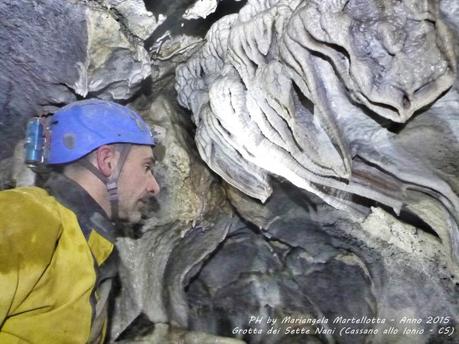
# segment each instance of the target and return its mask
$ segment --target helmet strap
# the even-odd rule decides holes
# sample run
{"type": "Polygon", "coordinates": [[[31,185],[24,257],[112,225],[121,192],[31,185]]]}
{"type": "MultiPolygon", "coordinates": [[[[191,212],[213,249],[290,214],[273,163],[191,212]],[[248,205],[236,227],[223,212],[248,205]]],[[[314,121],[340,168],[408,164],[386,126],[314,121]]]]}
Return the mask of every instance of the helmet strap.
{"type": "Polygon", "coordinates": [[[115,170],[105,183],[109,197],[110,204],[111,208],[111,219],[116,222],[120,221],[119,220],[119,204],[118,183],[119,177],[126,160],[131,148],[131,144],[122,144],[119,150],[120,154],[119,160],[117,166],[115,170]]]}
{"type": "Polygon", "coordinates": [[[119,218],[119,204],[118,183],[119,177],[126,160],[131,148],[131,144],[121,144],[119,150],[120,156],[116,168],[110,177],[106,177],[99,169],[92,164],[86,159],[80,159],[79,163],[93,174],[105,184],[107,191],[109,199],[111,210],[111,217],[112,221],[118,222],[119,218]]]}
{"type": "Polygon", "coordinates": [[[102,174],[100,170],[99,170],[85,158],[78,160],[78,163],[84,167],[91,172],[106,185],[108,178],[102,174]]]}

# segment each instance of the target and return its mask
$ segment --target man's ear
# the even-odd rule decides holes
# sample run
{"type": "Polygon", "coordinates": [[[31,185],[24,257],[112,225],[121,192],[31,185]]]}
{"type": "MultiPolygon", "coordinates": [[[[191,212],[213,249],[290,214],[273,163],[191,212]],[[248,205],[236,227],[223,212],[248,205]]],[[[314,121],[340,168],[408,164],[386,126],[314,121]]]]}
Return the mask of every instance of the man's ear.
{"type": "Polygon", "coordinates": [[[111,176],[116,166],[117,160],[117,156],[116,151],[113,146],[105,145],[101,145],[96,151],[95,158],[96,156],[96,163],[98,168],[104,176],[109,177],[111,176]]]}

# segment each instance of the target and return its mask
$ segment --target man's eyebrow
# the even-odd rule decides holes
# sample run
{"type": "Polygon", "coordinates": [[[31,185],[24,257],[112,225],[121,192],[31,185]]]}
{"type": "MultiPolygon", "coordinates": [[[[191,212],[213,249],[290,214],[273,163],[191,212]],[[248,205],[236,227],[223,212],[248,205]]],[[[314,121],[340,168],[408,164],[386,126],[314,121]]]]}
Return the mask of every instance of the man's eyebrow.
{"type": "Polygon", "coordinates": [[[144,159],[144,163],[149,163],[153,165],[155,164],[155,160],[153,156],[149,157],[144,159]]]}

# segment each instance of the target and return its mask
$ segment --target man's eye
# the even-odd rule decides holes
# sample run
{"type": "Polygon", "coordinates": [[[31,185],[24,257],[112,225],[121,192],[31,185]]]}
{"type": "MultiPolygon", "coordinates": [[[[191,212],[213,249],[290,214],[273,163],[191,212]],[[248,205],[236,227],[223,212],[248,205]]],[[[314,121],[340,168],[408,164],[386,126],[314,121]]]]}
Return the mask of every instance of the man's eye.
{"type": "Polygon", "coordinates": [[[152,171],[152,166],[150,165],[145,165],[145,172],[152,171]]]}

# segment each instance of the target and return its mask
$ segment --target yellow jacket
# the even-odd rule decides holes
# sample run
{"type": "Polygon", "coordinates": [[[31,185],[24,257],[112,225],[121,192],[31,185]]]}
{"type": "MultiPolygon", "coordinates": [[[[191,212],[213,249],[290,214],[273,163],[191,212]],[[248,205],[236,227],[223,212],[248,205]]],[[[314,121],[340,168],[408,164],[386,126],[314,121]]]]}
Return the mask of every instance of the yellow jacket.
{"type": "MultiPolygon", "coordinates": [[[[86,238],[75,213],[63,205],[42,188],[30,187],[9,190],[0,192],[0,344],[15,343],[75,343],[102,342],[105,330],[105,321],[96,321],[102,311],[96,301],[102,297],[95,291],[102,289],[99,270],[109,257],[114,249],[114,244],[95,229],[89,230],[86,238]]],[[[107,300],[106,290],[103,302],[107,300]]]]}

